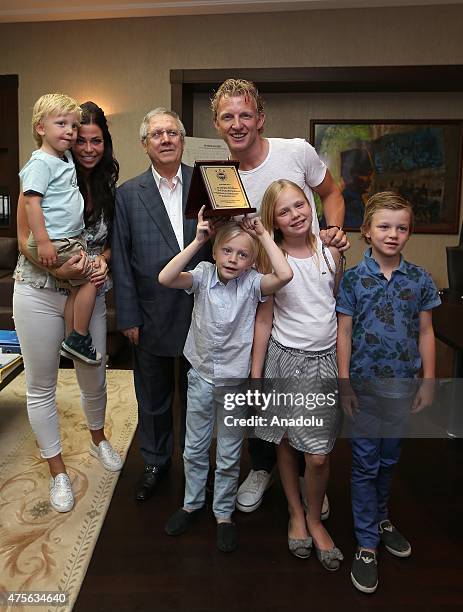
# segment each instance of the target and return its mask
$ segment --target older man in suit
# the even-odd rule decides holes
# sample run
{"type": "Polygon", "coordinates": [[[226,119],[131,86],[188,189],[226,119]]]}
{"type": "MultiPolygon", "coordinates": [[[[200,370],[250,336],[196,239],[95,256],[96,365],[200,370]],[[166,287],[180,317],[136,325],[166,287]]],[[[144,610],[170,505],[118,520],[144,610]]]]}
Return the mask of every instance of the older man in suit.
{"type": "MultiPolygon", "coordinates": [[[[150,498],[160,479],[170,467],[173,444],[172,421],[172,408],[175,386],[175,362],[178,358],[178,386],[181,409],[181,446],[184,441],[188,361],[181,355],[190,323],[192,308],[192,297],[180,290],[167,289],[158,283],[158,274],[168,261],[193,240],[197,223],[184,217],[185,206],[193,169],[181,163],[184,144],[185,130],[177,114],[164,108],[151,110],[144,118],[140,130],[141,142],[151,161],[151,166],[142,174],[128,181],[118,188],[112,246],[112,262],[118,327],[134,346],[134,381],[138,404],[140,449],[145,463],[144,470],[136,488],[135,496],[137,501],[145,501],[150,498]]],[[[209,255],[203,249],[190,264],[191,268],[209,255]]]]}

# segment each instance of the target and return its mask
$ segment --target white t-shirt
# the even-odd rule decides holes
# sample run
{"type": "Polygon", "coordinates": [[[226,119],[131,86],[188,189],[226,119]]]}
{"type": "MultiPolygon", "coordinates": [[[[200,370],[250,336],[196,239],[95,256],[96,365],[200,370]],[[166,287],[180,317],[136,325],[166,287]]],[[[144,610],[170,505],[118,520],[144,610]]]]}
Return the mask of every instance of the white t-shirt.
{"type": "MultiPolygon", "coordinates": [[[[332,347],[336,342],[337,323],[335,310],[336,302],[333,292],[334,286],[334,274],[329,270],[322,252],[322,243],[317,234],[317,253],[308,258],[300,259],[288,255],[288,262],[293,272],[293,279],[274,295],[274,309],[272,335],[275,340],[284,346],[301,350],[312,351],[321,351],[332,347]]],[[[333,273],[336,268],[331,252],[325,247],[325,253],[333,273]]]]}
{"type": "Polygon", "coordinates": [[[303,189],[311,205],[313,214],[312,231],[318,235],[319,227],[312,187],[316,187],[323,182],[326,172],[326,166],[321,160],[313,147],[305,140],[298,138],[293,139],[273,138],[268,138],[269,150],[266,159],[257,167],[251,170],[239,171],[245,190],[252,206],[259,211],[264,193],[268,186],[274,181],[280,179],[291,180],[303,189]]]}

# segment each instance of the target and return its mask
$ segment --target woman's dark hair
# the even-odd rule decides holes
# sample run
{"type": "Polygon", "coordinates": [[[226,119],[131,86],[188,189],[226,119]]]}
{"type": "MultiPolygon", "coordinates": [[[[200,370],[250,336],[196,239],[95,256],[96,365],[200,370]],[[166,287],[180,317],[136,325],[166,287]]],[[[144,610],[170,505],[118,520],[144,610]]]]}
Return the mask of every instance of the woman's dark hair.
{"type": "Polygon", "coordinates": [[[85,220],[86,224],[94,222],[103,214],[106,222],[110,228],[114,213],[114,204],[116,185],[119,174],[119,164],[114,157],[112,140],[104,112],[98,105],[91,101],[87,101],[80,105],[82,112],[81,125],[94,124],[99,126],[102,131],[104,144],[104,152],[102,158],[88,176],[76,163],[76,171],[79,188],[85,201],[88,197],[87,190],[90,186],[92,205],[92,210],[85,210],[85,220]]]}

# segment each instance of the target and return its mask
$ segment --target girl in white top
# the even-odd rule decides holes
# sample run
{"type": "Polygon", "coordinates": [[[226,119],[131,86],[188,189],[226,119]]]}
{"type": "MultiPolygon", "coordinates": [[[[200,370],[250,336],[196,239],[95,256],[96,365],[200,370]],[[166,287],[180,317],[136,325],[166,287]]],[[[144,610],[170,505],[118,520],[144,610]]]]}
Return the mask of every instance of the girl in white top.
{"type": "MultiPolygon", "coordinates": [[[[335,247],[324,247],[319,237],[312,233],[312,209],[301,187],[290,181],[281,179],[272,183],[265,192],[260,212],[263,224],[286,254],[294,279],[258,308],[255,329],[251,377],[272,379],[272,387],[279,391],[292,392],[320,393],[327,398],[326,404],[311,411],[308,405],[284,407],[276,406],[267,410],[267,427],[257,427],[255,432],[258,437],[276,443],[279,471],[287,499],[290,518],[288,529],[288,547],[296,557],[308,558],[313,543],[318,557],[325,568],[331,571],[338,570],[343,557],[321,522],[321,511],[329,474],[329,454],[334,445],[339,425],[339,412],[336,406],[336,336],[337,328],[334,293],[340,276],[341,256],[335,247]],[[298,451],[304,452],[306,466],[304,480],[308,511],[306,516],[300,497],[298,478],[298,451]],[[276,415],[295,418],[317,416],[319,426],[302,425],[289,426],[280,419],[271,419],[276,415]],[[292,389],[290,379],[297,382],[292,389]]],[[[262,252],[259,263],[261,273],[268,268],[268,261],[262,252]]]]}

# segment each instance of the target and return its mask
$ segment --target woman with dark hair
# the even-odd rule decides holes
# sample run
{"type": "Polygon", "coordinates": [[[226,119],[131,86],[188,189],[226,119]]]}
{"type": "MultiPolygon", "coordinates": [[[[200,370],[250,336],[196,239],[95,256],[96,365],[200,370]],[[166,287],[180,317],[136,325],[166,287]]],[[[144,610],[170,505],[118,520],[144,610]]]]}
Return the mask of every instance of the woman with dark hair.
{"type": "MultiPolygon", "coordinates": [[[[18,204],[18,239],[20,254],[15,272],[15,288],[13,300],[13,310],[16,330],[19,337],[25,366],[27,393],[27,408],[30,422],[36,436],[41,455],[48,462],[50,473],[50,505],[59,512],[69,512],[74,504],[71,482],[62,459],[57,410],[55,400],[60,345],[64,335],[64,306],[67,297],[66,280],[86,277],[90,272],[90,280],[99,288],[90,325],[90,330],[96,351],[106,355],[106,316],[105,293],[110,287],[107,264],[110,260],[109,236],[113,218],[115,190],[120,166],[113,156],[112,140],[103,110],[91,101],[81,105],[83,113],[77,139],[72,148],[79,186],[85,201],[85,237],[87,241],[87,252],[72,258],[58,269],[42,268],[27,252],[28,227],[24,207],[24,197],[20,196],[18,204]]],[[[122,459],[105,437],[104,426],[107,395],[105,359],[97,368],[75,360],[75,369],[81,391],[82,405],[91,435],[90,451],[109,471],[119,471],[122,466],[122,459]]]]}
{"type": "Polygon", "coordinates": [[[76,142],[72,149],[73,156],[76,164],[76,170],[79,187],[85,202],[85,218],[87,226],[103,215],[107,224],[110,228],[114,212],[115,189],[119,173],[119,165],[113,154],[112,139],[108,127],[106,118],[102,109],[93,102],[89,101],[81,104],[82,118],[76,142]]]}

